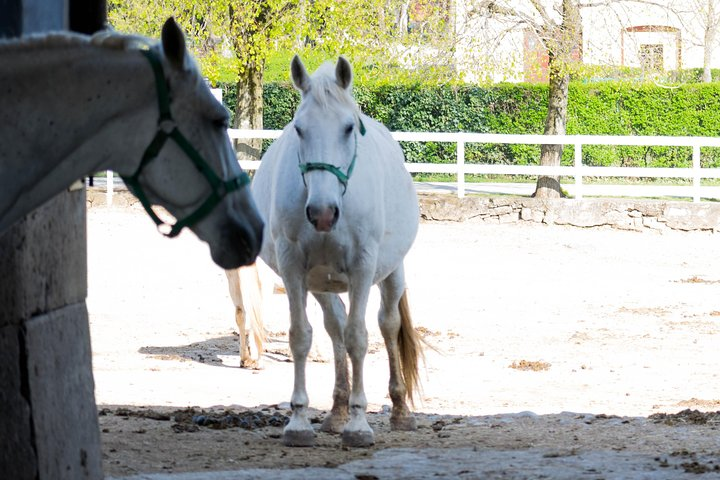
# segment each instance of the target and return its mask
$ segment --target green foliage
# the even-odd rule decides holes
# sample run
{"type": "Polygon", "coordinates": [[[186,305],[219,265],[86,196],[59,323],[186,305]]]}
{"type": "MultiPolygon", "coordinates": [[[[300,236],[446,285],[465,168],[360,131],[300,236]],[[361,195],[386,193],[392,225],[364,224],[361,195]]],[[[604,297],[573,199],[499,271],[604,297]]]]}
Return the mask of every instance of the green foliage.
{"type": "MultiPolygon", "coordinates": [[[[679,83],[698,83],[702,82],[703,68],[692,68],[669,72],[668,77],[668,82],[679,83]]],[[[711,71],[711,75],[712,81],[716,81],[720,80],[720,69],[713,69],[711,71]]]]}
{"type": "Polygon", "coordinates": [[[108,22],[117,31],[142,35],[153,38],[159,38],[161,28],[166,19],[172,16],[185,31],[189,49],[197,59],[204,74],[212,83],[236,81],[239,66],[237,59],[226,52],[228,46],[222,34],[227,25],[228,3],[224,0],[214,0],[207,2],[197,2],[193,0],[165,0],[161,2],[149,2],[145,0],[107,0],[108,22]]]}
{"type": "Polygon", "coordinates": [[[365,81],[394,81],[415,76],[445,80],[452,78],[452,30],[447,23],[447,6],[426,1],[417,2],[413,12],[416,28],[408,30],[398,25],[396,15],[404,0],[361,0],[350,2],[338,2],[334,0],[205,0],[165,0],[158,2],[143,0],[108,0],[108,22],[118,31],[158,38],[161,26],[168,17],[173,16],[186,32],[190,49],[198,60],[205,76],[214,84],[236,82],[250,70],[263,71],[267,62],[271,81],[286,81],[289,61],[293,53],[299,53],[309,68],[314,68],[325,59],[336,59],[338,55],[345,55],[356,68],[356,77],[365,81]],[[434,54],[419,58],[417,53],[429,48],[434,54]]]}
{"type": "MultiPolygon", "coordinates": [[[[600,84],[575,84],[571,86],[568,113],[568,134],[699,136],[717,137],[720,133],[720,113],[715,107],[720,99],[720,84],[688,84],[670,88],[649,84],[628,84],[611,82],[600,84]]],[[[583,162],[588,165],[606,166],[691,167],[691,149],[686,147],[584,146],[583,151],[583,162]]],[[[714,167],[720,165],[720,153],[709,148],[702,151],[701,160],[704,167],[714,167]]]]}
{"type": "MultiPolygon", "coordinates": [[[[547,107],[547,87],[543,85],[501,84],[484,87],[465,85],[361,85],[354,86],[355,97],[364,112],[382,122],[392,131],[422,131],[542,134],[547,107]]],[[[697,136],[720,136],[720,84],[691,84],[667,89],[653,84],[634,84],[618,82],[585,83],[573,82],[570,86],[567,129],[568,134],[697,136]]],[[[586,165],[605,166],[690,167],[692,153],[688,147],[664,147],[600,146],[584,145],[583,161],[586,165]]],[[[519,164],[538,164],[540,147],[536,145],[495,145],[467,144],[466,149],[466,163],[519,164]]],[[[291,120],[299,100],[299,94],[287,83],[266,83],[264,123],[267,129],[280,129],[291,120]]],[[[408,162],[451,163],[455,162],[455,145],[435,142],[402,142],[408,162]]],[[[720,167],[720,149],[702,149],[702,166],[707,167],[720,167]]],[[[572,164],[573,150],[572,146],[565,148],[562,164],[572,164]]]]}
{"type": "MultiPolygon", "coordinates": [[[[356,2],[338,2],[334,0],[260,0],[253,2],[234,0],[164,0],[160,3],[143,0],[108,0],[108,20],[116,30],[158,38],[161,25],[167,17],[174,16],[187,33],[188,44],[211,83],[222,87],[226,104],[233,112],[237,95],[235,84],[250,69],[263,70],[266,81],[264,117],[265,128],[282,128],[293,116],[299,96],[287,82],[291,55],[298,52],[311,71],[324,61],[343,54],[353,63],[356,81],[355,95],[363,110],[395,131],[460,131],[506,133],[542,133],[547,111],[547,85],[494,85],[482,87],[454,83],[452,69],[455,38],[447,23],[446,2],[415,1],[409,29],[396,24],[394,14],[404,0],[360,0],[356,2]]],[[[575,134],[648,135],[696,135],[719,136],[720,116],[715,107],[720,99],[720,85],[695,83],[666,89],[658,85],[680,81],[698,81],[700,70],[687,70],[654,80],[660,84],[648,83],[639,69],[582,66],[572,71],[575,80],[570,89],[567,131],[575,134]],[[635,83],[625,83],[605,80],[621,78],[635,83]]],[[[584,146],[584,163],[594,165],[688,166],[690,161],[689,148],[660,148],[584,146]]],[[[540,153],[538,145],[470,145],[466,146],[466,162],[536,164],[540,153]]],[[[455,144],[407,142],[403,146],[409,162],[455,162],[455,144]]],[[[720,166],[720,153],[713,149],[703,149],[703,166],[720,166]]],[[[572,162],[572,147],[565,148],[562,164],[572,162]]]]}
{"type": "Polygon", "coordinates": [[[285,125],[291,121],[293,117],[300,100],[299,92],[288,83],[282,84],[273,83],[265,85],[264,92],[264,101],[265,105],[263,121],[266,129],[282,129],[285,125]]]}
{"type": "MultiPolygon", "coordinates": [[[[362,110],[385,125],[392,131],[486,132],[499,133],[541,133],[547,106],[545,86],[527,85],[520,88],[515,85],[498,85],[486,88],[468,85],[460,86],[445,85],[431,86],[414,84],[397,86],[385,85],[370,86],[357,84],[354,88],[354,95],[362,110]]],[[[264,126],[269,129],[280,129],[292,119],[299,100],[297,92],[288,83],[267,83],[265,87],[264,104],[264,126]]],[[[466,146],[466,163],[497,163],[534,164],[539,156],[539,147],[524,145],[492,145],[470,144],[466,146]]],[[[408,162],[429,163],[455,162],[455,143],[428,142],[403,142],[402,146],[408,162]]]]}

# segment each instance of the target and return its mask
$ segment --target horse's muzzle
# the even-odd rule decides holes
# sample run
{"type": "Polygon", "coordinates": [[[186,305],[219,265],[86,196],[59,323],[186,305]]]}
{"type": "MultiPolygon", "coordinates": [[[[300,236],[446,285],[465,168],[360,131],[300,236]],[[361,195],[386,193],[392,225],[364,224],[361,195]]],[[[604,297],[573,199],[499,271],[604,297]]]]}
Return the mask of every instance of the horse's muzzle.
{"type": "Polygon", "coordinates": [[[222,244],[214,248],[210,248],[213,261],[219,266],[227,270],[236,268],[254,263],[260,251],[262,245],[263,229],[263,225],[261,221],[258,225],[252,224],[248,225],[232,222],[228,222],[222,229],[222,244]]]}
{"type": "Polygon", "coordinates": [[[339,209],[336,204],[323,207],[317,207],[309,204],[306,208],[306,215],[308,220],[315,228],[319,232],[330,232],[338,221],[339,217],[339,209]]]}

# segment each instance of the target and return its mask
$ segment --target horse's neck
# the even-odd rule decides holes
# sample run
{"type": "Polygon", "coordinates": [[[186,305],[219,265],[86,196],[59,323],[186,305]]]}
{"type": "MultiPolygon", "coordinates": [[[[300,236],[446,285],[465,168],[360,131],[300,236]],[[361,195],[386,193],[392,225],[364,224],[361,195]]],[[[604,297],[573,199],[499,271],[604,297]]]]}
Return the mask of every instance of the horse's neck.
{"type": "Polygon", "coordinates": [[[152,73],[144,57],[138,53],[81,45],[73,47],[38,49],[24,51],[0,50],[0,126],[0,214],[0,231],[83,176],[101,170],[110,169],[130,174],[139,162],[143,143],[147,144],[154,133],[156,115],[149,110],[157,109],[152,73]]]}

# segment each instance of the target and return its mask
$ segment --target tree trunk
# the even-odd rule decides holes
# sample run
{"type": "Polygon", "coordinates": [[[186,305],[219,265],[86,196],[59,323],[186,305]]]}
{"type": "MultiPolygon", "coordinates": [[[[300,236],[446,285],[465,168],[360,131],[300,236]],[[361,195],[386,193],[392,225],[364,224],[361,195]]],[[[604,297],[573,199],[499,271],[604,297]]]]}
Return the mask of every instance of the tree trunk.
{"type": "Polygon", "coordinates": [[[296,27],[294,30],[295,34],[294,45],[293,47],[295,51],[301,51],[305,45],[306,41],[306,37],[305,30],[303,27],[306,22],[307,15],[306,8],[306,0],[299,0],[297,5],[298,13],[297,18],[298,18],[296,27]]]}
{"type": "MultiPolygon", "coordinates": [[[[235,108],[235,114],[234,127],[242,129],[263,129],[263,94],[262,69],[258,69],[249,64],[246,69],[240,73],[237,85],[237,100],[235,108]]],[[[235,144],[238,160],[260,160],[262,152],[262,139],[238,139],[235,144]]]]}
{"type": "MultiPolygon", "coordinates": [[[[544,135],[562,135],[566,133],[569,75],[563,67],[560,72],[551,55],[550,62],[548,110],[544,131],[544,135]]],[[[539,176],[534,197],[539,198],[560,198],[562,194],[558,176],[539,176]]],[[[564,148],[563,144],[551,145],[541,145],[540,165],[559,166],[564,148]]]]}
{"type": "MultiPolygon", "coordinates": [[[[577,0],[562,0],[562,21],[561,25],[550,28],[548,68],[549,72],[549,85],[548,112],[546,117],[544,135],[564,135],[566,131],[568,96],[571,66],[580,60],[582,45],[582,24],[579,7],[577,0]]],[[[540,198],[560,198],[562,194],[558,176],[539,176],[533,197],[540,198]]],[[[560,166],[564,145],[541,145],[541,151],[540,166],[560,166]]]]}
{"type": "Polygon", "coordinates": [[[712,80],[711,65],[712,56],[717,29],[717,25],[715,17],[715,0],[708,0],[708,6],[704,37],[703,73],[702,77],[702,81],[709,84],[712,80]]]}

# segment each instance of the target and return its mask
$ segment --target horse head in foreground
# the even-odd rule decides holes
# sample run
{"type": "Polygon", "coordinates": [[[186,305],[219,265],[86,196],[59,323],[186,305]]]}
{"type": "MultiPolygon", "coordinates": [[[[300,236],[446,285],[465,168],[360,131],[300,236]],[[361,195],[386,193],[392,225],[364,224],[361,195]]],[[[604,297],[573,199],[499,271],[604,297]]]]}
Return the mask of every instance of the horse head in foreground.
{"type": "Polygon", "coordinates": [[[312,293],[322,308],[325,328],[333,342],[335,373],[332,410],[321,425],[324,431],[340,433],[346,446],[365,446],[374,443],[374,434],[366,419],[367,402],[363,385],[363,364],[368,342],[365,316],[370,287],[380,286],[382,303],[378,319],[388,352],[390,373],[389,390],[393,404],[391,423],[392,429],[415,430],[415,421],[406,403],[417,386],[420,341],[411,323],[405,290],[403,259],[414,241],[419,223],[418,200],[399,145],[384,126],[362,114],[352,96],[352,68],[342,56],[335,65],[327,63],[310,77],[299,58],[295,56],[291,65],[292,79],[302,98],[293,120],[267,151],[253,181],[253,191],[258,207],[268,222],[261,257],[282,278],[289,301],[291,323],[289,333],[295,372],[291,419],[283,433],[284,444],[298,446],[313,445],[314,433],[308,417],[305,367],[313,332],[305,311],[307,293],[312,293]],[[349,312],[339,296],[339,292],[349,292],[349,312]],[[352,363],[352,376],[348,378],[347,356],[352,363]]]}
{"type": "Polygon", "coordinates": [[[212,95],[186,48],[184,35],[174,21],[170,19],[163,26],[161,44],[141,37],[102,32],[91,37],[66,33],[56,33],[0,42],[0,182],[0,234],[19,219],[85,175],[108,169],[118,172],[132,193],[136,195],[163,233],[174,237],[186,226],[208,243],[213,260],[222,268],[233,268],[254,262],[261,245],[263,224],[248,188],[249,180],[239,166],[227,135],[228,112],[212,95]],[[152,210],[151,205],[160,205],[178,220],[169,226],[152,210]]]}

